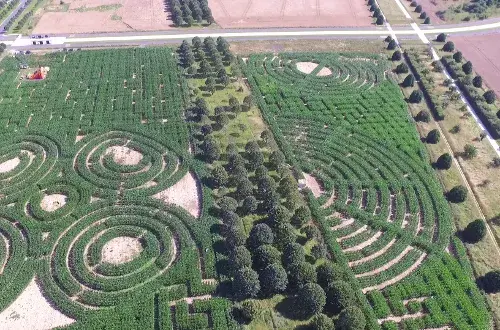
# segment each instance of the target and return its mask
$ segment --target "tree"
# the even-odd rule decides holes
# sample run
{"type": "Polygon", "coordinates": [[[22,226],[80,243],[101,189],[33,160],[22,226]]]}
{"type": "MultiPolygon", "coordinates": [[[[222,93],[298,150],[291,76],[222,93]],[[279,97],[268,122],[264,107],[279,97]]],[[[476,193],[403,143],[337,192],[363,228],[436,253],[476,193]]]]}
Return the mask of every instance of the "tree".
{"type": "Polygon", "coordinates": [[[491,163],[494,168],[499,168],[500,166],[500,157],[494,157],[492,161],[492,163],[491,163]]]}
{"type": "Polygon", "coordinates": [[[385,42],[390,43],[392,40],[393,42],[393,39],[391,35],[388,35],[384,40],[385,42]]]}
{"type": "Polygon", "coordinates": [[[424,24],[430,24],[431,22],[431,21],[430,17],[426,17],[423,23],[424,24]]]}
{"type": "Polygon", "coordinates": [[[448,43],[447,41],[443,47],[443,51],[449,52],[453,52],[455,50],[455,46],[453,42],[452,41],[448,41],[448,43]]]}
{"type": "Polygon", "coordinates": [[[454,187],[447,193],[447,197],[450,202],[456,203],[460,203],[465,201],[467,197],[467,189],[463,186],[459,185],[454,187]]]}
{"type": "Polygon", "coordinates": [[[209,114],[209,111],[208,106],[205,99],[203,98],[197,98],[195,102],[195,110],[198,117],[200,118],[209,114]]]}
{"type": "Polygon", "coordinates": [[[472,81],[473,86],[477,88],[482,88],[482,86],[483,80],[481,76],[478,75],[474,77],[472,81]]]}
{"type": "Polygon", "coordinates": [[[263,179],[267,176],[269,175],[269,171],[263,164],[255,169],[255,179],[259,180],[263,179]]]}
{"type": "Polygon", "coordinates": [[[266,175],[266,176],[260,179],[257,183],[257,198],[258,198],[263,201],[269,200],[271,196],[276,195],[276,184],[273,178],[268,175],[266,175]]]}
{"type": "Polygon", "coordinates": [[[215,79],[212,77],[208,77],[205,82],[205,84],[206,90],[212,94],[214,93],[216,84],[215,79]]]}
{"type": "Polygon", "coordinates": [[[279,263],[280,259],[280,252],[274,247],[271,245],[265,244],[258,247],[253,253],[253,268],[257,270],[261,270],[271,264],[275,263],[279,263]]]}
{"type": "Polygon", "coordinates": [[[340,314],[337,324],[339,330],[364,330],[366,325],[366,320],[364,315],[362,311],[358,307],[354,306],[349,306],[343,310],[340,314]]]}
{"type": "Polygon", "coordinates": [[[248,178],[244,177],[238,182],[236,192],[239,199],[242,200],[246,198],[251,196],[253,193],[253,185],[251,181],[248,178]]]}
{"type": "Polygon", "coordinates": [[[259,305],[258,301],[252,300],[246,300],[241,303],[240,310],[243,316],[244,317],[248,320],[253,320],[257,315],[261,309],[259,305]]]}
{"type": "Polygon", "coordinates": [[[495,270],[487,273],[479,280],[482,289],[483,289],[488,293],[496,293],[500,291],[500,270],[495,270]]]}
{"type": "Polygon", "coordinates": [[[243,101],[243,105],[245,106],[246,110],[246,111],[250,110],[250,109],[253,105],[253,97],[251,95],[247,95],[247,97],[246,95],[243,101]]]}
{"type": "Polygon", "coordinates": [[[326,292],[327,296],[326,307],[328,310],[334,314],[339,314],[343,309],[356,304],[356,298],[354,294],[354,291],[350,284],[344,281],[336,281],[331,283],[331,285],[326,292]]]}
{"type": "Polygon", "coordinates": [[[402,57],[401,51],[397,50],[393,53],[393,54],[391,58],[393,62],[394,61],[400,61],[402,57]]]}
{"type": "Polygon", "coordinates": [[[440,141],[440,132],[436,129],[432,129],[428,134],[426,138],[426,141],[427,143],[436,144],[440,141]]]}
{"type": "Polygon", "coordinates": [[[289,223],[291,218],[291,215],[289,211],[283,205],[279,205],[279,206],[272,210],[271,211],[269,215],[269,219],[270,223],[273,227],[275,227],[282,224],[289,223]]]}
{"type": "Polygon", "coordinates": [[[453,57],[456,63],[458,63],[462,62],[463,58],[462,52],[458,51],[457,52],[453,54],[453,57]]]}
{"type": "Polygon", "coordinates": [[[245,246],[238,246],[230,252],[229,257],[229,262],[232,270],[235,274],[239,269],[246,267],[251,267],[252,263],[252,256],[251,254],[245,246]]]}
{"type": "Polygon", "coordinates": [[[446,38],[447,38],[446,34],[442,33],[441,33],[437,36],[436,41],[441,42],[446,42],[446,38]]]}
{"type": "Polygon", "coordinates": [[[416,1],[412,1],[410,5],[410,7],[416,7],[417,6],[417,2],[416,1]]]}
{"type": "Polygon", "coordinates": [[[418,90],[415,90],[410,94],[409,99],[408,99],[410,103],[420,103],[422,101],[423,95],[421,91],[417,89],[418,90]]]}
{"type": "Polygon", "coordinates": [[[333,285],[334,282],[343,280],[344,276],[344,271],[341,266],[337,264],[330,261],[328,261],[316,267],[317,278],[318,284],[326,290],[333,285]]]}
{"type": "Polygon", "coordinates": [[[376,8],[373,13],[372,17],[377,17],[377,18],[381,15],[381,11],[380,8],[376,8]]]}
{"type": "Polygon", "coordinates": [[[229,85],[230,81],[230,80],[227,74],[225,74],[220,76],[219,77],[219,82],[222,86],[227,87],[229,85]]]}
{"type": "Polygon", "coordinates": [[[249,244],[251,248],[255,249],[261,245],[268,244],[272,244],[274,239],[274,235],[270,227],[266,224],[260,223],[261,224],[256,224],[251,230],[249,236],[249,244]]]}
{"type": "Polygon", "coordinates": [[[212,163],[220,158],[220,148],[218,144],[211,136],[207,136],[204,141],[202,145],[203,155],[206,161],[210,163],[212,163]]]}
{"type": "Polygon", "coordinates": [[[427,15],[425,11],[421,13],[419,17],[419,18],[424,19],[428,18],[427,17],[427,15]]]}
{"type": "Polygon", "coordinates": [[[287,245],[284,250],[282,256],[282,262],[284,266],[288,269],[289,268],[293,265],[298,264],[305,262],[305,252],[303,246],[297,243],[292,243],[288,245],[287,245]]]}
{"type": "Polygon", "coordinates": [[[400,63],[396,68],[396,73],[400,74],[404,73],[408,73],[409,72],[408,65],[407,67],[406,63],[400,63]]]}
{"type": "Polygon", "coordinates": [[[298,228],[300,228],[301,227],[311,219],[311,213],[308,207],[304,205],[298,207],[295,211],[294,215],[292,216],[291,223],[298,228]]]}
{"type": "Polygon", "coordinates": [[[295,263],[290,265],[287,269],[288,274],[289,278],[289,283],[293,286],[299,288],[303,286],[307,283],[315,283],[317,279],[316,272],[314,266],[306,262],[299,263],[295,263]]]}
{"type": "Polygon", "coordinates": [[[281,250],[283,250],[287,245],[295,242],[297,238],[297,236],[294,229],[292,225],[288,223],[283,223],[285,224],[280,224],[274,228],[275,237],[274,241],[276,246],[281,250]]]}
{"type": "Polygon", "coordinates": [[[490,90],[483,94],[483,96],[488,104],[492,104],[494,103],[496,99],[496,95],[495,95],[494,91],[490,90]]]}
{"type": "Polygon", "coordinates": [[[476,147],[470,144],[466,144],[464,147],[464,152],[463,154],[466,159],[471,159],[476,157],[478,152],[476,147]]]}
{"type": "Polygon", "coordinates": [[[246,153],[248,161],[248,167],[251,172],[260,166],[263,165],[264,161],[264,157],[260,150],[255,150],[257,151],[250,151],[246,153]]]}
{"type": "Polygon", "coordinates": [[[311,248],[311,253],[312,257],[316,260],[320,259],[325,258],[327,254],[327,250],[324,244],[322,243],[318,243],[311,248]]]}
{"type": "Polygon", "coordinates": [[[217,203],[218,204],[220,209],[224,212],[235,212],[238,206],[238,202],[233,198],[228,196],[225,196],[221,198],[217,203]]]}
{"type": "Polygon", "coordinates": [[[214,185],[218,188],[222,186],[226,186],[228,182],[229,176],[225,169],[220,165],[215,165],[212,170],[211,173],[212,181],[214,185]]]}
{"type": "Polygon", "coordinates": [[[446,170],[450,168],[452,164],[452,156],[448,153],[444,153],[437,159],[436,163],[436,167],[443,170],[446,170]]]}
{"type": "Polygon", "coordinates": [[[284,163],[285,162],[285,158],[284,154],[280,151],[278,150],[276,150],[272,152],[269,157],[269,162],[272,170],[273,169],[278,170],[284,163]]]}
{"type": "Polygon", "coordinates": [[[387,49],[390,50],[394,50],[397,46],[397,44],[395,40],[391,40],[388,44],[387,49]]]}
{"type": "Polygon", "coordinates": [[[202,75],[206,77],[211,74],[212,70],[212,68],[209,62],[205,59],[203,59],[200,64],[200,71],[202,75]]]}
{"type": "Polygon", "coordinates": [[[430,122],[431,117],[430,116],[429,112],[425,111],[426,110],[421,110],[417,115],[415,118],[415,120],[422,122],[426,122],[426,123],[430,122]]]}
{"type": "Polygon", "coordinates": [[[233,249],[239,246],[243,246],[245,243],[246,238],[246,234],[244,230],[242,225],[237,225],[239,226],[226,227],[225,230],[225,238],[226,238],[225,242],[227,246],[229,249],[233,249]]]}
{"type": "Polygon", "coordinates": [[[239,114],[241,110],[241,107],[239,102],[237,98],[232,95],[229,98],[229,106],[231,111],[236,114],[239,114]]]}
{"type": "Polygon", "coordinates": [[[376,25],[383,25],[384,23],[384,19],[383,15],[381,15],[377,17],[376,21],[376,25]]]}
{"type": "Polygon", "coordinates": [[[274,263],[269,265],[263,269],[259,276],[262,290],[265,294],[270,295],[281,292],[285,291],[288,284],[288,280],[286,272],[282,266],[274,263]]]}
{"type": "Polygon", "coordinates": [[[302,231],[305,233],[308,240],[316,239],[317,240],[322,240],[322,236],[320,231],[315,225],[311,224],[312,225],[307,225],[302,231]]]}
{"type": "Polygon", "coordinates": [[[462,69],[465,74],[471,74],[472,72],[473,66],[471,62],[469,61],[468,61],[462,65],[462,69]]]}
{"type": "Polygon", "coordinates": [[[258,203],[257,199],[253,196],[247,196],[243,201],[242,206],[242,210],[246,215],[254,213],[257,209],[258,205],[258,203]]]}
{"type": "Polygon", "coordinates": [[[417,5],[415,8],[415,12],[420,13],[422,12],[422,6],[421,5],[417,5]]]}
{"type": "Polygon", "coordinates": [[[322,288],[318,285],[314,283],[308,283],[303,286],[298,292],[297,296],[300,303],[301,304],[297,306],[300,310],[303,316],[308,317],[321,312],[326,303],[326,297],[325,293],[322,288]]]}
{"type": "Polygon", "coordinates": [[[463,236],[466,241],[470,243],[476,243],[482,240],[485,236],[487,231],[485,223],[482,219],[476,219],[467,225],[463,232],[463,236]]]}
{"type": "Polygon", "coordinates": [[[254,297],[259,293],[260,289],[260,284],[259,280],[258,275],[255,271],[248,267],[244,267],[237,271],[233,280],[232,286],[234,295],[236,299],[241,300],[254,297]]]}
{"type": "Polygon", "coordinates": [[[407,75],[402,84],[404,88],[405,87],[413,87],[415,83],[415,79],[413,75],[411,73],[407,75]]]}

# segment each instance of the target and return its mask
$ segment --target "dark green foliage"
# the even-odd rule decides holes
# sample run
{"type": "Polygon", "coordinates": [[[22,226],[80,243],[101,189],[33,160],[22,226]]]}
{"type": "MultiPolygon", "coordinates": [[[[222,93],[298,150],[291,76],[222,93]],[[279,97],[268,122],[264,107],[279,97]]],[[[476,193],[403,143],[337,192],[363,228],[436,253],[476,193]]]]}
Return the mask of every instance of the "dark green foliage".
{"type": "Polygon", "coordinates": [[[322,288],[318,285],[314,283],[309,283],[301,287],[297,295],[300,306],[297,307],[303,316],[308,317],[321,312],[326,303],[326,297],[325,293],[322,288]]]}
{"type": "Polygon", "coordinates": [[[415,118],[417,121],[423,122],[427,122],[426,123],[430,122],[431,117],[430,116],[429,112],[425,111],[426,110],[421,110],[417,115],[415,118]]]}
{"type": "Polygon", "coordinates": [[[427,13],[426,12],[422,12],[419,17],[419,18],[424,19],[428,18],[427,17],[427,13]]]}
{"type": "Polygon", "coordinates": [[[456,186],[451,189],[447,194],[447,196],[448,200],[454,203],[459,203],[464,202],[467,197],[467,189],[463,186],[459,185],[461,186],[456,186]]]}
{"type": "Polygon", "coordinates": [[[383,25],[384,23],[384,17],[381,15],[377,17],[376,24],[379,25],[383,25]]]}
{"type": "Polygon", "coordinates": [[[215,165],[212,170],[211,172],[212,176],[212,180],[215,186],[217,187],[226,186],[228,182],[229,178],[228,174],[224,168],[220,165],[215,165]]]}
{"type": "Polygon", "coordinates": [[[452,41],[448,41],[448,43],[447,41],[443,47],[443,50],[447,52],[453,52],[455,50],[455,46],[453,42],[452,41]]]}
{"type": "Polygon", "coordinates": [[[260,281],[262,290],[265,294],[270,295],[282,292],[286,290],[288,284],[288,280],[286,272],[281,265],[275,263],[269,265],[261,271],[260,276],[260,281]]]}
{"type": "Polygon", "coordinates": [[[468,61],[462,65],[462,70],[463,70],[465,74],[471,74],[472,72],[473,67],[471,62],[469,61],[468,61]]]}
{"type": "Polygon", "coordinates": [[[387,49],[390,50],[394,50],[397,46],[397,44],[395,40],[391,40],[388,44],[387,49]]]}
{"type": "Polygon", "coordinates": [[[478,152],[477,148],[473,145],[469,144],[467,144],[464,146],[464,150],[463,154],[464,158],[469,159],[475,158],[476,157],[478,152]]]}
{"type": "Polygon", "coordinates": [[[437,36],[436,41],[441,42],[446,42],[446,38],[447,38],[446,34],[442,33],[441,33],[437,36]]]}
{"type": "Polygon", "coordinates": [[[295,263],[290,265],[287,269],[288,274],[289,278],[289,283],[294,287],[301,287],[308,283],[315,283],[317,279],[316,272],[314,266],[306,262],[302,262],[300,263],[295,263]]]}
{"type": "Polygon", "coordinates": [[[315,225],[311,224],[303,228],[302,230],[306,235],[307,239],[310,240],[314,239],[319,240],[322,238],[321,232],[320,231],[315,225]]]}
{"type": "Polygon", "coordinates": [[[246,247],[242,246],[237,246],[235,249],[230,252],[229,257],[229,261],[233,272],[237,272],[240,269],[246,267],[251,267],[252,263],[252,256],[251,254],[246,247]]]}
{"type": "Polygon", "coordinates": [[[440,132],[436,129],[432,129],[428,134],[426,138],[426,141],[427,143],[436,144],[440,141],[440,132]]]}
{"type": "Polygon", "coordinates": [[[422,6],[421,5],[417,5],[415,8],[415,12],[420,13],[422,12],[422,6]]]}
{"type": "Polygon", "coordinates": [[[283,264],[287,269],[296,264],[300,264],[305,262],[305,253],[304,249],[301,244],[296,243],[292,243],[292,244],[287,245],[284,250],[282,256],[282,260],[283,264]]]}
{"type": "Polygon", "coordinates": [[[257,199],[253,196],[247,196],[243,201],[242,206],[242,210],[244,213],[245,214],[249,214],[253,213],[257,210],[258,204],[258,203],[257,199]]]}
{"type": "Polygon", "coordinates": [[[291,215],[287,208],[281,205],[277,206],[279,207],[274,208],[271,212],[269,216],[270,224],[274,227],[276,227],[280,225],[285,224],[290,222],[291,215]]]}
{"type": "Polygon", "coordinates": [[[431,24],[431,20],[430,17],[426,17],[423,23],[424,24],[431,24]]]}
{"type": "Polygon", "coordinates": [[[320,243],[318,243],[311,248],[311,253],[312,257],[316,260],[324,258],[327,256],[327,250],[324,244],[320,243]]]}
{"type": "Polygon", "coordinates": [[[465,240],[470,243],[476,243],[482,240],[485,236],[487,232],[487,230],[485,222],[481,219],[476,219],[468,224],[466,228],[464,230],[462,235],[465,240]]]}
{"type": "Polygon", "coordinates": [[[397,50],[393,53],[393,54],[391,58],[392,61],[400,61],[402,57],[401,51],[397,50]]]}
{"type": "MultiPolygon", "coordinates": [[[[458,63],[462,62],[463,58],[462,52],[460,51],[458,51],[453,54],[453,59],[454,59],[456,63],[458,63]]],[[[453,51],[452,49],[451,51],[453,51]]]]}
{"type": "Polygon", "coordinates": [[[339,330],[365,330],[366,321],[365,317],[363,313],[359,308],[354,306],[350,306],[342,311],[337,322],[337,326],[339,330]]]}
{"type": "Polygon", "coordinates": [[[246,300],[241,303],[240,310],[242,314],[246,319],[250,321],[254,319],[256,315],[260,312],[260,307],[257,300],[246,300]]]}
{"type": "Polygon", "coordinates": [[[478,75],[474,77],[472,81],[473,86],[477,88],[482,88],[482,86],[483,80],[481,76],[478,75]]]}
{"type": "Polygon", "coordinates": [[[450,168],[452,164],[452,156],[448,153],[444,153],[437,159],[436,164],[437,168],[441,169],[446,170],[450,168]]]}
{"type": "Polygon", "coordinates": [[[249,235],[249,245],[254,249],[255,249],[262,245],[267,244],[272,244],[274,239],[274,235],[271,229],[268,225],[262,223],[260,224],[256,224],[252,229],[249,235]]]}
{"type": "Polygon", "coordinates": [[[309,325],[310,326],[312,330],[331,330],[335,329],[333,320],[326,315],[324,314],[316,314],[312,319],[309,325]]]}
{"type": "Polygon", "coordinates": [[[343,280],[344,276],[344,271],[340,265],[327,261],[316,268],[318,284],[326,290],[331,287],[334,282],[343,280]]]}
{"type": "Polygon", "coordinates": [[[238,205],[237,201],[233,198],[228,196],[223,196],[218,202],[218,204],[220,208],[223,212],[229,212],[227,211],[235,212],[238,206],[238,205]]]}
{"type": "Polygon", "coordinates": [[[247,178],[245,177],[240,180],[239,181],[237,185],[236,193],[240,201],[241,200],[242,200],[253,195],[253,185],[251,181],[247,178]]]}
{"type": "Polygon", "coordinates": [[[280,259],[280,252],[276,248],[271,245],[264,244],[255,249],[253,253],[253,268],[257,270],[263,269],[269,265],[275,263],[279,263],[280,259]]]}
{"type": "Polygon", "coordinates": [[[302,205],[296,209],[294,215],[292,216],[291,223],[298,228],[302,227],[305,224],[311,219],[311,213],[308,207],[304,205],[302,205]]]}
{"type": "Polygon", "coordinates": [[[220,148],[218,144],[211,136],[207,136],[204,141],[202,145],[203,154],[204,158],[207,162],[212,163],[220,158],[220,148]]]}
{"type": "Polygon", "coordinates": [[[412,103],[420,103],[422,101],[423,95],[421,91],[419,90],[415,90],[410,94],[409,98],[409,102],[412,103]]]}
{"type": "Polygon", "coordinates": [[[415,78],[414,78],[413,74],[409,74],[404,80],[402,84],[404,88],[405,87],[413,87],[415,82],[415,78]]]}
{"type": "Polygon", "coordinates": [[[405,62],[401,63],[396,67],[396,73],[400,74],[404,73],[408,73],[409,71],[408,67],[405,62]]]}
{"type": "Polygon", "coordinates": [[[276,150],[271,153],[269,157],[269,162],[271,166],[272,169],[278,170],[285,162],[285,158],[282,152],[278,150],[276,150]]]}
{"type": "Polygon", "coordinates": [[[487,292],[488,293],[495,293],[500,292],[500,270],[496,270],[486,273],[481,279],[480,277],[480,282],[481,288],[487,292]]]}
{"type": "Polygon", "coordinates": [[[275,237],[274,242],[275,246],[282,250],[288,245],[295,242],[297,237],[294,227],[291,224],[287,223],[282,223],[284,224],[279,224],[275,226],[274,227],[274,231],[275,237]]]}
{"type": "Polygon", "coordinates": [[[338,314],[344,309],[350,306],[356,306],[356,300],[355,293],[353,289],[350,284],[344,281],[336,281],[331,283],[330,287],[326,290],[327,298],[326,305],[326,309],[330,312],[334,314],[338,314]]]}
{"type": "Polygon", "coordinates": [[[253,270],[251,268],[245,267],[236,272],[235,276],[232,283],[233,293],[236,299],[241,300],[254,297],[259,293],[260,289],[260,284],[258,274],[253,270]]]}
{"type": "Polygon", "coordinates": [[[489,90],[483,94],[483,96],[485,100],[488,104],[493,104],[495,102],[496,98],[495,92],[491,90],[489,90]]]}

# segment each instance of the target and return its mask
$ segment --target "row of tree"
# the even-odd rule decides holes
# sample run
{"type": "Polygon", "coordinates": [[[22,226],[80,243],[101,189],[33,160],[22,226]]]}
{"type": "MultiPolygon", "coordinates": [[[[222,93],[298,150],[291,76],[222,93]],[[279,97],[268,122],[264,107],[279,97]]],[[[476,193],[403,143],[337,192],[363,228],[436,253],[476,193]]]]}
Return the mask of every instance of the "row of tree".
{"type": "Polygon", "coordinates": [[[207,0],[169,0],[171,14],[173,23],[177,26],[192,26],[196,22],[200,24],[204,22],[211,24],[215,22],[208,4],[207,0]]]}

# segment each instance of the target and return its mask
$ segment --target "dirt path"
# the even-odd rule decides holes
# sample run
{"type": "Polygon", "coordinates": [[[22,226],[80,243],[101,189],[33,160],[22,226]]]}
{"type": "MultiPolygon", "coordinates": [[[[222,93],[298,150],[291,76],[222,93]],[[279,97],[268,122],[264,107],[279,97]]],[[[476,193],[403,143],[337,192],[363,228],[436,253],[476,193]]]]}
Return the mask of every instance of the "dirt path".
{"type": "Polygon", "coordinates": [[[198,218],[201,214],[201,194],[197,180],[195,176],[192,172],[188,172],[182,179],[172,186],[154,195],[153,197],[162,201],[167,204],[173,204],[183,208],[196,218],[198,218]]]}

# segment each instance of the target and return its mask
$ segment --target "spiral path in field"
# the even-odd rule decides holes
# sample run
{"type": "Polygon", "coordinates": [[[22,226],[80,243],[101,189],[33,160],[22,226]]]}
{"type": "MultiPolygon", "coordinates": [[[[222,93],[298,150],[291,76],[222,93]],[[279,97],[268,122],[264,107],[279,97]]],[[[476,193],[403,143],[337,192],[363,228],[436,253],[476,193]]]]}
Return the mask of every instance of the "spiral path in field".
{"type": "Polygon", "coordinates": [[[27,188],[31,187],[47,175],[51,170],[59,157],[59,149],[55,142],[49,138],[38,135],[28,135],[22,138],[14,138],[12,141],[6,142],[0,148],[0,163],[3,169],[0,173],[0,197],[4,197],[19,193],[27,188]]]}
{"type": "Polygon", "coordinates": [[[120,205],[98,206],[81,217],[58,237],[51,254],[50,275],[53,279],[53,285],[57,286],[60,294],[86,308],[95,308],[115,305],[123,298],[129,298],[135,294],[147,293],[158,281],[182,257],[179,251],[196,250],[195,242],[176,209],[158,209],[151,205],[140,204],[124,206],[120,205]],[[111,263],[106,255],[110,244],[119,239],[127,240],[134,239],[140,242],[141,246],[133,256],[111,263]]]}
{"type": "Polygon", "coordinates": [[[77,173],[83,178],[94,185],[104,189],[119,190],[127,190],[153,187],[172,177],[178,170],[180,159],[165,146],[151,139],[138,134],[122,131],[113,131],[85,141],[75,157],[73,165],[77,173]]]}

